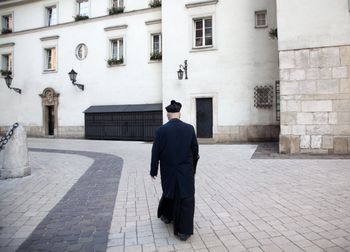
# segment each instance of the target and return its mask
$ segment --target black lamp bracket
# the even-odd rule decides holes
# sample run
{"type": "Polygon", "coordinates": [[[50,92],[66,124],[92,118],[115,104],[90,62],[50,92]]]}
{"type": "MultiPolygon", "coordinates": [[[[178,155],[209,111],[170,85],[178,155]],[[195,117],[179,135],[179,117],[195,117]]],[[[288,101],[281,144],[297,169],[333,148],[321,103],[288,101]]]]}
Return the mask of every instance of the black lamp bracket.
{"type": "MultiPolygon", "coordinates": [[[[13,90],[17,93],[21,94],[22,90],[21,92],[21,89],[13,87],[11,87],[12,77],[10,81],[9,82],[11,83],[6,83],[6,84],[8,88],[8,89],[13,90]]],[[[10,77],[10,75],[9,75],[5,77],[10,77]]]]}
{"type": "Polygon", "coordinates": [[[179,66],[180,70],[182,68],[185,74],[185,79],[188,79],[187,72],[187,68],[188,64],[187,66],[187,60],[184,60],[184,65],[180,64],[179,66]]]}
{"type": "Polygon", "coordinates": [[[20,94],[21,94],[21,89],[17,88],[9,87],[9,89],[11,89],[20,94]]]}
{"type": "Polygon", "coordinates": [[[84,91],[84,85],[83,84],[79,84],[75,82],[72,81],[72,83],[75,87],[76,86],[83,91],[84,91]]]}

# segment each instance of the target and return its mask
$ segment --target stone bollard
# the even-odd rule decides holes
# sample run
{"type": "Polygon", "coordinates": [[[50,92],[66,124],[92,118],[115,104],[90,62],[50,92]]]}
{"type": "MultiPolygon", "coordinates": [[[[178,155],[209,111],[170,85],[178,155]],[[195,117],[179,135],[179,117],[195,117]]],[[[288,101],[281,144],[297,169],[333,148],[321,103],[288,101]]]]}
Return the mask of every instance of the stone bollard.
{"type": "Polygon", "coordinates": [[[2,150],[2,168],[0,164],[0,179],[23,177],[31,174],[31,170],[29,164],[28,155],[27,140],[26,131],[20,124],[14,131],[12,136],[6,145],[4,150],[2,150]]]}

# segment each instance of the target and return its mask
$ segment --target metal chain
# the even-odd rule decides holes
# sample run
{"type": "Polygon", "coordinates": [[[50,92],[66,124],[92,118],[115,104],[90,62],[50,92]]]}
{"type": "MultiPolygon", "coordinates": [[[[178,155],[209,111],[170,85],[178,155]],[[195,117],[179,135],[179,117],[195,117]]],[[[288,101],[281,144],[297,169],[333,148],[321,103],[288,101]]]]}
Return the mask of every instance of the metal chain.
{"type": "Polygon", "coordinates": [[[13,124],[11,128],[6,134],[5,136],[1,137],[0,142],[0,151],[4,149],[4,147],[8,142],[12,136],[14,132],[14,130],[20,125],[17,122],[13,124]]]}

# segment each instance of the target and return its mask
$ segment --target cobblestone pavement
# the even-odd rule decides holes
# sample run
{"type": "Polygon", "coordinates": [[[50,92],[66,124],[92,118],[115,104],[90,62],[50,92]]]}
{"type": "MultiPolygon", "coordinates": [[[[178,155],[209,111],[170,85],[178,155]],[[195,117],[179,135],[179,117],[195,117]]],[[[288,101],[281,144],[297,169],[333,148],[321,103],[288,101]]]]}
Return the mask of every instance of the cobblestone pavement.
{"type": "Polygon", "coordinates": [[[62,154],[45,153],[29,152],[30,163],[32,170],[32,175],[24,178],[4,180],[0,180],[0,251],[15,251],[19,246],[32,232],[48,213],[61,199],[87,169],[92,164],[93,160],[89,158],[76,155],[71,155],[67,156],[62,154]]]}
{"type": "Polygon", "coordinates": [[[296,155],[280,154],[279,151],[279,143],[277,142],[261,142],[263,143],[258,143],[258,144],[257,148],[252,157],[252,159],[350,159],[350,155],[346,154],[347,155],[335,154],[326,155],[318,154],[294,154],[296,155]]]}
{"type": "Polygon", "coordinates": [[[55,150],[35,149],[35,151],[43,152],[73,154],[77,154],[93,158],[94,162],[50,212],[23,243],[17,251],[27,252],[28,251],[77,251],[81,250],[86,251],[106,251],[109,231],[112,218],[113,210],[122,168],[122,160],[114,155],[79,151],[63,151],[55,150]]]}
{"type": "MultiPolygon", "coordinates": [[[[171,225],[166,225],[156,218],[156,209],[161,193],[160,180],[153,181],[149,176],[149,167],[151,144],[133,142],[96,141],[52,139],[29,139],[29,147],[69,150],[89,151],[112,154],[123,158],[124,163],[113,213],[113,217],[109,234],[107,251],[269,251],[350,251],[350,160],[301,159],[251,159],[257,145],[200,145],[201,158],[196,175],[196,196],[195,233],[187,242],[181,242],[173,236],[171,225]]],[[[7,195],[3,196],[5,181],[0,181],[0,199],[9,200],[16,195],[14,190],[7,189],[7,195]]],[[[1,219],[7,220],[11,212],[1,214],[1,219]]],[[[19,180],[18,184],[33,180],[31,177],[19,180]]],[[[52,203],[46,209],[54,207],[52,203]]],[[[24,212],[31,210],[29,206],[24,212]]]]}

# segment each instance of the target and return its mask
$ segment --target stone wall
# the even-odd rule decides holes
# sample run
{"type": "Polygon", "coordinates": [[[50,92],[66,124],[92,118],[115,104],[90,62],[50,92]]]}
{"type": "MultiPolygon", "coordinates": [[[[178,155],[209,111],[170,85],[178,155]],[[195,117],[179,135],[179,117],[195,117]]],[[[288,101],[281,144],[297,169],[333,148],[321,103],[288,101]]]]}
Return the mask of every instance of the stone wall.
{"type": "Polygon", "coordinates": [[[350,46],[339,46],[337,47],[331,47],[304,49],[298,50],[280,51],[279,56],[280,60],[281,100],[281,122],[280,145],[280,153],[287,153],[345,154],[350,153],[350,46]]]}
{"type": "Polygon", "coordinates": [[[224,143],[245,142],[250,142],[273,141],[278,141],[278,137],[279,135],[280,129],[279,125],[248,125],[246,126],[218,126],[218,133],[214,134],[214,141],[218,143],[224,143]]]}
{"type": "MultiPolygon", "coordinates": [[[[64,126],[58,128],[57,135],[56,137],[63,138],[83,138],[85,137],[85,133],[84,126],[64,126]]],[[[26,126],[24,127],[26,130],[28,138],[29,137],[46,137],[45,134],[43,127],[37,126],[26,126]]],[[[10,126],[0,126],[0,136],[2,136],[6,133],[10,126]]]]}

